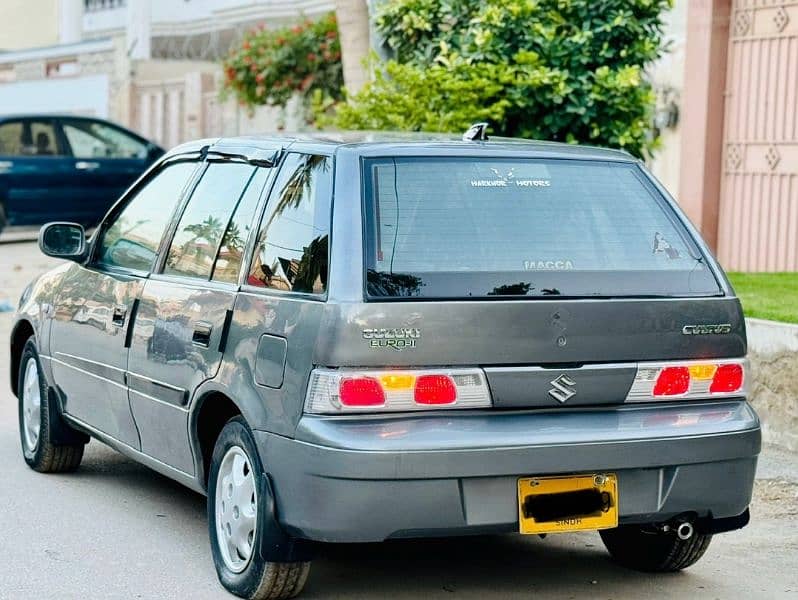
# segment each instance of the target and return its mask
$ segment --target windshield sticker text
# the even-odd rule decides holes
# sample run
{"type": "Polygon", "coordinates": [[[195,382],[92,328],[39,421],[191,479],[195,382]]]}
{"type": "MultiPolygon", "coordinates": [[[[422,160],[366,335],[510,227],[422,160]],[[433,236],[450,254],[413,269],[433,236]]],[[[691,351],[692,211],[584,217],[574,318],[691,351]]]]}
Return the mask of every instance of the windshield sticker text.
{"type": "Polygon", "coordinates": [[[575,269],[572,260],[528,260],[524,262],[524,270],[570,270],[575,269]]]}
{"type": "Polygon", "coordinates": [[[472,187],[521,187],[525,188],[536,187],[550,187],[551,183],[550,180],[540,179],[512,179],[508,180],[502,179],[484,179],[480,180],[471,180],[470,183],[472,187]]]}
{"type": "Polygon", "coordinates": [[[510,169],[503,173],[492,167],[491,170],[496,178],[486,179],[472,179],[470,183],[472,187],[480,187],[493,188],[500,187],[504,188],[511,187],[520,187],[524,188],[541,187],[550,187],[552,182],[548,179],[516,178],[514,173],[515,169],[510,169]]]}

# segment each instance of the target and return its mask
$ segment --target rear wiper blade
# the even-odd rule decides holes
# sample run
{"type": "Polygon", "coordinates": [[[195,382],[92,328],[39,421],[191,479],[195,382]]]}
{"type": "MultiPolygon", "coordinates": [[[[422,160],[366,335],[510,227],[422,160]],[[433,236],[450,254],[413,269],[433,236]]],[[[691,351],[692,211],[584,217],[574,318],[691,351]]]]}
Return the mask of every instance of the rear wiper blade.
{"type": "Polygon", "coordinates": [[[200,151],[200,156],[203,161],[209,157],[218,160],[242,161],[255,166],[270,168],[276,164],[282,150],[270,151],[266,151],[258,149],[254,149],[251,151],[241,151],[241,152],[212,149],[208,146],[204,146],[200,151]]]}

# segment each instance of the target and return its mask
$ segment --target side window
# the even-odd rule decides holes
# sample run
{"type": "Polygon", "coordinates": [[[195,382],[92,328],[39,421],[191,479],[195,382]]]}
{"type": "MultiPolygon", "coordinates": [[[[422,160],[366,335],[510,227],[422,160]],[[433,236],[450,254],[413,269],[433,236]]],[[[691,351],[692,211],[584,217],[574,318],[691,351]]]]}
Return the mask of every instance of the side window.
{"type": "Polygon", "coordinates": [[[325,292],[327,286],[328,244],[332,187],[332,160],[328,157],[316,155],[305,155],[292,153],[288,155],[278,177],[264,214],[247,282],[253,286],[305,293],[320,294],[325,292]]]}
{"type": "Polygon", "coordinates": [[[253,221],[261,193],[268,180],[271,169],[265,168],[258,168],[234,212],[221,243],[212,276],[213,280],[233,283],[237,282],[239,273],[243,259],[244,248],[251,232],[253,221]]]}
{"type": "Polygon", "coordinates": [[[193,162],[182,162],[168,165],[135,194],[106,230],[99,244],[98,253],[98,263],[105,266],[120,267],[145,271],[150,271],[154,265],[161,239],[177,203],[197,164],[193,162]]]}
{"type": "Polygon", "coordinates": [[[0,125],[0,154],[8,156],[55,156],[61,153],[52,123],[44,121],[25,121],[8,122],[0,125]]]}
{"type": "Polygon", "coordinates": [[[0,124],[0,155],[7,156],[18,156],[22,155],[22,123],[17,121],[0,124]]]}
{"type": "Polygon", "coordinates": [[[62,126],[64,134],[70,144],[74,158],[134,158],[141,159],[147,157],[147,145],[141,141],[116,128],[100,122],[92,121],[74,120],[76,121],[64,121],[62,126]]]}
{"type": "Polygon", "coordinates": [[[206,279],[210,278],[214,260],[233,211],[240,199],[244,190],[254,173],[255,167],[241,163],[211,163],[208,167],[194,191],[180,220],[169,250],[164,268],[164,273],[206,279]]]}

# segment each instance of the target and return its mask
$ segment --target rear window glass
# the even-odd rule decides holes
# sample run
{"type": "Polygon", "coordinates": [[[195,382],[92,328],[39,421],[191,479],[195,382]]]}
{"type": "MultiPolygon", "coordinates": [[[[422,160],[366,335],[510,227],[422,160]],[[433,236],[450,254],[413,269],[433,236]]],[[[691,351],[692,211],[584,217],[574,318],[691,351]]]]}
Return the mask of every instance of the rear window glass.
{"type": "Polygon", "coordinates": [[[634,164],[568,160],[413,158],[375,159],[366,162],[367,232],[367,295],[374,297],[579,297],[715,295],[721,293],[716,280],[681,224],[634,164]]]}

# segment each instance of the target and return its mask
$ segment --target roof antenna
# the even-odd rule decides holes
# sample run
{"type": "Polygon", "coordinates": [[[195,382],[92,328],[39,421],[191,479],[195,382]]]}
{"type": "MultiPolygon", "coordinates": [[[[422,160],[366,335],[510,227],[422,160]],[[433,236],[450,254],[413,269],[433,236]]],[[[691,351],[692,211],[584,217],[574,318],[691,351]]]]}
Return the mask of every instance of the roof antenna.
{"type": "Polygon", "coordinates": [[[486,133],[489,125],[487,122],[481,122],[473,125],[464,133],[462,137],[463,141],[487,141],[488,137],[486,133]]]}

